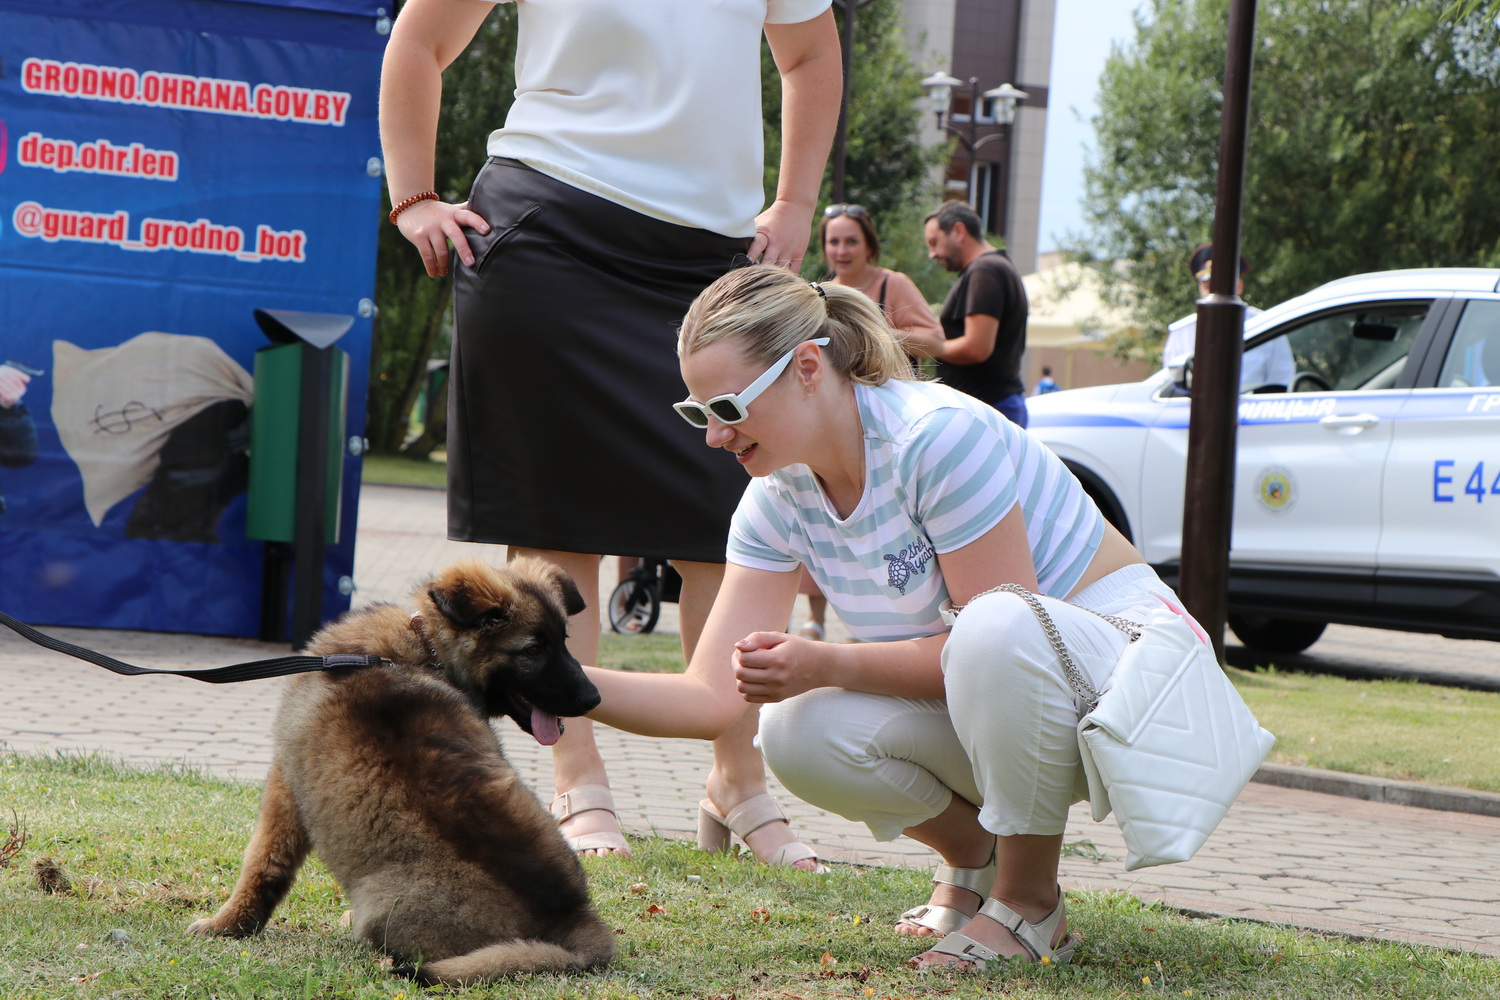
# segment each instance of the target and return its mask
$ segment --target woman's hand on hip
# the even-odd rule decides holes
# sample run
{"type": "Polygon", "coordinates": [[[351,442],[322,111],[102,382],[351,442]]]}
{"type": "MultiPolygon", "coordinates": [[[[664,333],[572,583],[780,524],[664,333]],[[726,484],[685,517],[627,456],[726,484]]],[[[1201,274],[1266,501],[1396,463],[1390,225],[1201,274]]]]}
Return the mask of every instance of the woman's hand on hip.
{"type": "Polygon", "coordinates": [[[812,207],[778,199],[756,218],[756,232],[747,251],[747,256],[752,260],[784,267],[794,272],[799,271],[806,252],[812,225],[812,207]]]}
{"type": "Polygon", "coordinates": [[[466,266],[473,267],[476,260],[463,231],[466,226],[484,235],[489,232],[489,225],[482,217],[468,208],[468,203],[452,204],[434,200],[427,200],[408,207],[397,216],[397,225],[401,232],[420,252],[427,274],[431,277],[440,277],[448,273],[450,262],[448,243],[452,242],[454,251],[466,266]]]}
{"type": "Polygon", "coordinates": [[[828,645],[779,632],[755,632],[736,642],[733,659],[737,688],[746,701],[753,703],[770,703],[779,702],[827,684],[822,678],[822,647],[828,645]]]}

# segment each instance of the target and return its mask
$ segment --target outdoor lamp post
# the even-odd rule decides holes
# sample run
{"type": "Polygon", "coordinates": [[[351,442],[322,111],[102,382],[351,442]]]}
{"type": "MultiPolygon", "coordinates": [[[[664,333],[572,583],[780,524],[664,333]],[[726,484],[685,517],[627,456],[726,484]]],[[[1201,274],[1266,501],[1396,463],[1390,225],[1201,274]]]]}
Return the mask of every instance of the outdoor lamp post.
{"type": "MultiPolygon", "coordinates": [[[[952,134],[968,152],[968,167],[966,185],[966,200],[973,205],[973,187],[978,150],[989,143],[1006,139],[1015,118],[1017,104],[1030,95],[1007,82],[980,94],[978,77],[972,77],[968,80],[970,99],[967,129],[962,131],[943,119],[949,113],[953,89],[964,82],[940,70],[924,79],[921,84],[927,91],[935,112],[938,129],[952,134]],[[993,102],[995,132],[982,136],[978,135],[980,102],[981,97],[993,102]]],[[[1001,160],[1002,179],[1006,160],[1001,160]]]]}

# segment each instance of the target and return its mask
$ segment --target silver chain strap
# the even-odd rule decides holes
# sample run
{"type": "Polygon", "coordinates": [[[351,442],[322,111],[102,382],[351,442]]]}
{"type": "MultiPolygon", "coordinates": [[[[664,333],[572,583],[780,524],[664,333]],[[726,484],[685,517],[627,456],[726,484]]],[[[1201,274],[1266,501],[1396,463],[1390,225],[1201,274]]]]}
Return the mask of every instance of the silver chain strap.
{"type": "MultiPolygon", "coordinates": [[[[1004,592],[1013,594],[1024,600],[1032,610],[1050,643],[1063,665],[1066,676],[1074,690],[1085,703],[1085,714],[1094,708],[1101,696],[1086,680],[1068,650],[1054,622],[1034,593],[1020,584],[1008,583],[972,596],[969,603],[989,594],[1004,592]]],[[[1106,615],[1083,608],[1114,626],[1127,636],[1129,642],[1135,642],[1141,635],[1142,625],[1114,616],[1106,615]]],[[[955,614],[963,610],[968,604],[952,608],[955,614]]]]}

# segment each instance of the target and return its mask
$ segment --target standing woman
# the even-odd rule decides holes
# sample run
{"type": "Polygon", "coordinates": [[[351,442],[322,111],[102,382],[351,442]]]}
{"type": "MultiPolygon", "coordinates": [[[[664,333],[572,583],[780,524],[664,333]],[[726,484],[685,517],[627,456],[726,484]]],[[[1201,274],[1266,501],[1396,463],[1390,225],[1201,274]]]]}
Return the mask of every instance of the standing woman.
{"type": "MultiPolygon", "coordinates": [[[[722,577],[728,520],[744,484],[730,457],[704,451],[696,434],[669,412],[681,391],[674,350],[676,324],[695,295],[744,256],[796,269],[800,264],[838,112],[841,58],[828,0],[657,0],[520,0],[516,98],[465,203],[445,204],[434,191],[434,156],[443,70],[469,43],[493,4],[479,0],[408,0],[396,21],[383,61],[380,120],[395,225],[419,249],[430,276],[448,272],[450,241],[458,258],[449,417],[449,537],[508,546],[509,556],[538,555],[571,573],[584,595],[597,594],[601,553],[670,557],[684,579],[680,631],[689,659],[722,577]],[[763,31],[783,80],[782,152],[776,201],[763,211],[760,64],[763,31]]],[[[797,842],[767,790],[763,765],[751,742],[757,718],[749,711],[717,741],[704,811],[708,844],[736,830],[762,860],[816,868],[813,852],[797,842]]],[[[590,726],[572,725],[554,752],[555,814],[574,847],[584,853],[628,853],[590,726]]],[[[597,662],[599,615],[592,607],[570,622],[572,651],[583,663],[597,662]]]]}
{"type": "Polygon", "coordinates": [[[870,299],[836,285],[818,286],[777,268],[753,267],[727,274],[701,295],[683,321],[678,350],[689,396],[676,407],[713,448],[731,452],[751,478],[731,526],[726,577],[691,664],[683,676],[589,671],[604,699],[594,718],[649,735],[710,737],[739,717],[741,700],[763,704],[759,743],[772,770],[794,795],[868,826],[879,841],[909,835],[942,857],[931,898],[898,917],[897,932],[943,939],[914,959],[915,964],[983,967],[999,955],[1065,962],[1075,949],[1057,876],[1068,807],[1085,793],[1076,732],[1081,707],[1058,656],[1024,598],[994,588],[1016,583],[1037,594],[1089,685],[1104,690],[1128,643],[1099,612],[1134,619],[1177,602],[1133,546],[1113,528],[1056,455],[985,403],[942,384],[913,380],[904,353],[870,299]],[[795,601],[799,566],[809,569],[859,642],[814,643],[780,631],[795,601]]]}
{"type": "Polygon", "coordinates": [[[932,356],[938,352],[944,340],[940,325],[916,284],[905,274],[879,266],[880,241],[872,216],[863,206],[855,204],[832,204],[825,209],[819,225],[819,239],[825,259],[833,275],[832,282],[858,290],[877,303],[909,352],[919,356],[932,356]]]}

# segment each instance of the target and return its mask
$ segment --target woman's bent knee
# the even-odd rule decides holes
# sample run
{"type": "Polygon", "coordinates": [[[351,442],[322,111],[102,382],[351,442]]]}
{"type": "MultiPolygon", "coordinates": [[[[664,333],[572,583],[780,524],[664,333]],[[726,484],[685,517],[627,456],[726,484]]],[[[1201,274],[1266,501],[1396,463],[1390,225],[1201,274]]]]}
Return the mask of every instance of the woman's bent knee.
{"type": "Polygon", "coordinates": [[[953,626],[941,656],[941,666],[948,683],[951,700],[954,675],[972,675],[979,672],[992,678],[1002,676],[1005,667],[1023,648],[1032,645],[1030,639],[1042,635],[1034,614],[1023,598],[1011,593],[1002,592],[980,596],[966,605],[953,626]]]}
{"type": "Polygon", "coordinates": [[[758,743],[767,766],[782,784],[797,797],[849,819],[869,825],[879,839],[891,840],[903,830],[943,811],[954,792],[976,798],[972,768],[954,736],[943,703],[908,700],[826,687],[762,709],[758,743]]]}

